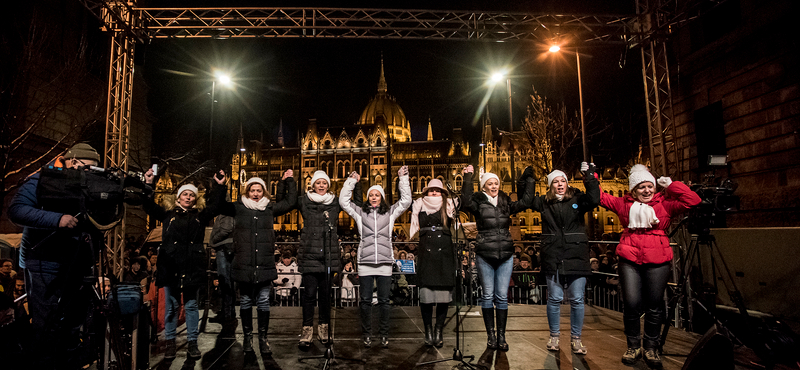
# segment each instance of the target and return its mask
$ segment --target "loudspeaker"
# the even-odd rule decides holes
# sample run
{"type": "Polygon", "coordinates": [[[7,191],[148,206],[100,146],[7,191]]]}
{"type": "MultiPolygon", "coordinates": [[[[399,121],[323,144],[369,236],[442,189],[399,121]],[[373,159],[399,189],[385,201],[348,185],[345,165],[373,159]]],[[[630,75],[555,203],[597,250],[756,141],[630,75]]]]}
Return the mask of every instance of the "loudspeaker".
{"type": "Polygon", "coordinates": [[[681,370],[703,370],[710,369],[733,370],[734,364],[733,345],[726,335],[720,333],[717,325],[714,325],[703,335],[690,352],[681,370]]]}

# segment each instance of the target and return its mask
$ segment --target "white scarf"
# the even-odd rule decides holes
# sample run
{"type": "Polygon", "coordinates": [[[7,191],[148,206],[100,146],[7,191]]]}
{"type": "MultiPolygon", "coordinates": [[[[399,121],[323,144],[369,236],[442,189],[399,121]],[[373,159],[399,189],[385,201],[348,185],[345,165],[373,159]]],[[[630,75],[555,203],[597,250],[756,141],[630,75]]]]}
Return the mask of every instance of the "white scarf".
{"type": "Polygon", "coordinates": [[[249,209],[263,211],[267,206],[269,202],[269,198],[263,197],[257,202],[245,196],[241,196],[241,200],[244,206],[249,209]]]}
{"type": "Polygon", "coordinates": [[[489,193],[483,192],[487,197],[489,201],[492,205],[496,207],[497,205],[499,193],[498,191],[498,196],[493,197],[488,194],[489,193]]]}
{"type": "Polygon", "coordinates": [[[308,191],[307,193],[310,200],[316,203],[321,203],[327,205],[331,204],[333,201],[335,197],[335,195],[331,193],[327,193],[324,195],[320,195],[317,193],[313,191],[308,191]]]}
{"type": "Polygon", "coordinates": [[[650,206],[641,202],[635,201],[631,207],[629,213],[629,223],[628,228],[634,229],[643,228],[651,228],[660,222],[656,215],[654,209],[650,206]]]}
{"type": "Polygon", "coordinates": [[[555,196],[559,201],[563,200],[564,196],[564,194],[555,194],[555,196]]]}
{"type": "MultiPolygon", "coordinates": [[[[442,197],[425,196],[425,197],[416,200],[412,205],[412,213],[410,231],[410,236],[412,239],[419,230],[419,212],[423,211],[427,214],[432,214],[437,212],[441,209],[442,203],[442,197]]],[[[452,199],[448,199],[446,209],[447,217],[454,219],[455,205],[452,199]]]]}

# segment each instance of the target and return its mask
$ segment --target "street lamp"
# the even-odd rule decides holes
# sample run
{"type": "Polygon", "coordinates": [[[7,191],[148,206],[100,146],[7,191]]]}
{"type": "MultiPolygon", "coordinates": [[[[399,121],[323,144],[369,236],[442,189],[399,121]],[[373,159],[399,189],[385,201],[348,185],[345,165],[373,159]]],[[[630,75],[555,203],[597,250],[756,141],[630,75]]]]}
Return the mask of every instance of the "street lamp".
{"type": "Polygon", "coordinates": [[[481,168],[483,168],[485,172],[486,170],[486,158],[485,147],[485,143],[480,143],[481,150],[481,154],[483,158],[483,164],[481,168]]]}
{"type": "MultiPolygon", "coordinates": [[[[582,146],[583,150],[583,158],[585,162],[589,162],[585,129],[584,114],[583,100],[582,93],[582,84],[580,64],[580,54],[576,48],[575,55],[576,55],[577,67],[578,84],[579,96],[580,118],[581,126],[582,146]]],[[[554,45],[549,48],[549,52],[554,53],[558,52],[562,49],[558,45],[554,45]]]]}
{"type": "Polygon", "coordinates": [[[212,81],[211,104],[210,120],[209,139],[209,154],[213,146],[213,135],[214,113],[214,107],[216,102],[215,97],[216,84],[218,80],[223,86],[230,86],[232,83],[230,76],[221,71],[217,70],[214,73],[214,78],[212,81]]]}

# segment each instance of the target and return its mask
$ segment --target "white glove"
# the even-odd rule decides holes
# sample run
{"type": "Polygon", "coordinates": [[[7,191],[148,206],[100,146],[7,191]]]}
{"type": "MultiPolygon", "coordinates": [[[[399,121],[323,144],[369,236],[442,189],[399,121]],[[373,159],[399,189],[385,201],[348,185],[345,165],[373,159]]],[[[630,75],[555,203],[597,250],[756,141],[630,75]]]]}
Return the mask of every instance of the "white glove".
{"type": "Polygon", "coordinates": [[[588,163],[586,162],[581,162],[580,172],[584,172],[588,171],[589,167],[588,163]]]}
{"type": "Polygon", "coordinates": [[[671,178],[669,177],[661,176],[663,177],[658,178],[657,183],[663,188],[667,188],[672,182],[671,178]]]}

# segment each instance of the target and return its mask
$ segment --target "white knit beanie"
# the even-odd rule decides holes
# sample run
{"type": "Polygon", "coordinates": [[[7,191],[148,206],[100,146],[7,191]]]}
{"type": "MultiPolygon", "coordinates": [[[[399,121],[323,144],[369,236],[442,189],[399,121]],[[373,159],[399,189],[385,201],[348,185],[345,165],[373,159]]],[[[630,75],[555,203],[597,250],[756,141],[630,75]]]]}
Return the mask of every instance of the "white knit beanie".
{"type": "Polygon", "coordinates": [[[198,188],[191,184],[185,184],[178,189],[177,195],[180,196],[185,190],[189,190],[193,192],[195,195],[195,197],[197,197],[199,193],[198,192],[198,188]]]}
{"type": "Polygon", "coordinates": [[[368,189],[367,194],[369,197],[369,193],[373,190],[377,190],[380,193],[384,200],[385,198],[386,200],[385,192],[384,194],[384,189],[379,185],[374,185],[368,189]]]}
{"type": "Polygon", "coordinates": [[[265,183],[261,178],[257,177],[253,177],[249,179],[248,179],[245,184],[245,188],[246,190],[248,186],[253,183],[257,183],[261,185],[264,192],[265,194],[267,191],[267,187],[265,183]]]}
{"type": "Polygon", "coordinates": [[[651,182],[655,187],[656,181],[654,177],[648,170],[646,166],[641,164],[636,164],[631,168],[629,176],[629,191],[631,191],[638,185],[643,182],[651,182]]]}
{"type": "Polygon", "coordinates": [[[480,178],[480,187],[482,190],[485,184],[488,180],[493,178],[500,182],[499,178],[496,174],[487,172],[483,174],[482,174],[480,178]]]}
{"type": "Polygon", "coordinates": [[[559,176],[564,178],[568,186],[568,179],[566,175],[563,171],[559,170],[554,170],[554,171],[547,175],[547,180],[548,188],[551,187],[553,181],[559,176]]]}
{"type": "Polygon", "coordinates": [[[322,179],[326,180],[328,184],[329,189],[330,188],[331,182],[329,177],[324,171],[318,170],[313,175],[310,183],[313,189],[313,186],[317,180],[322,179]]]}

